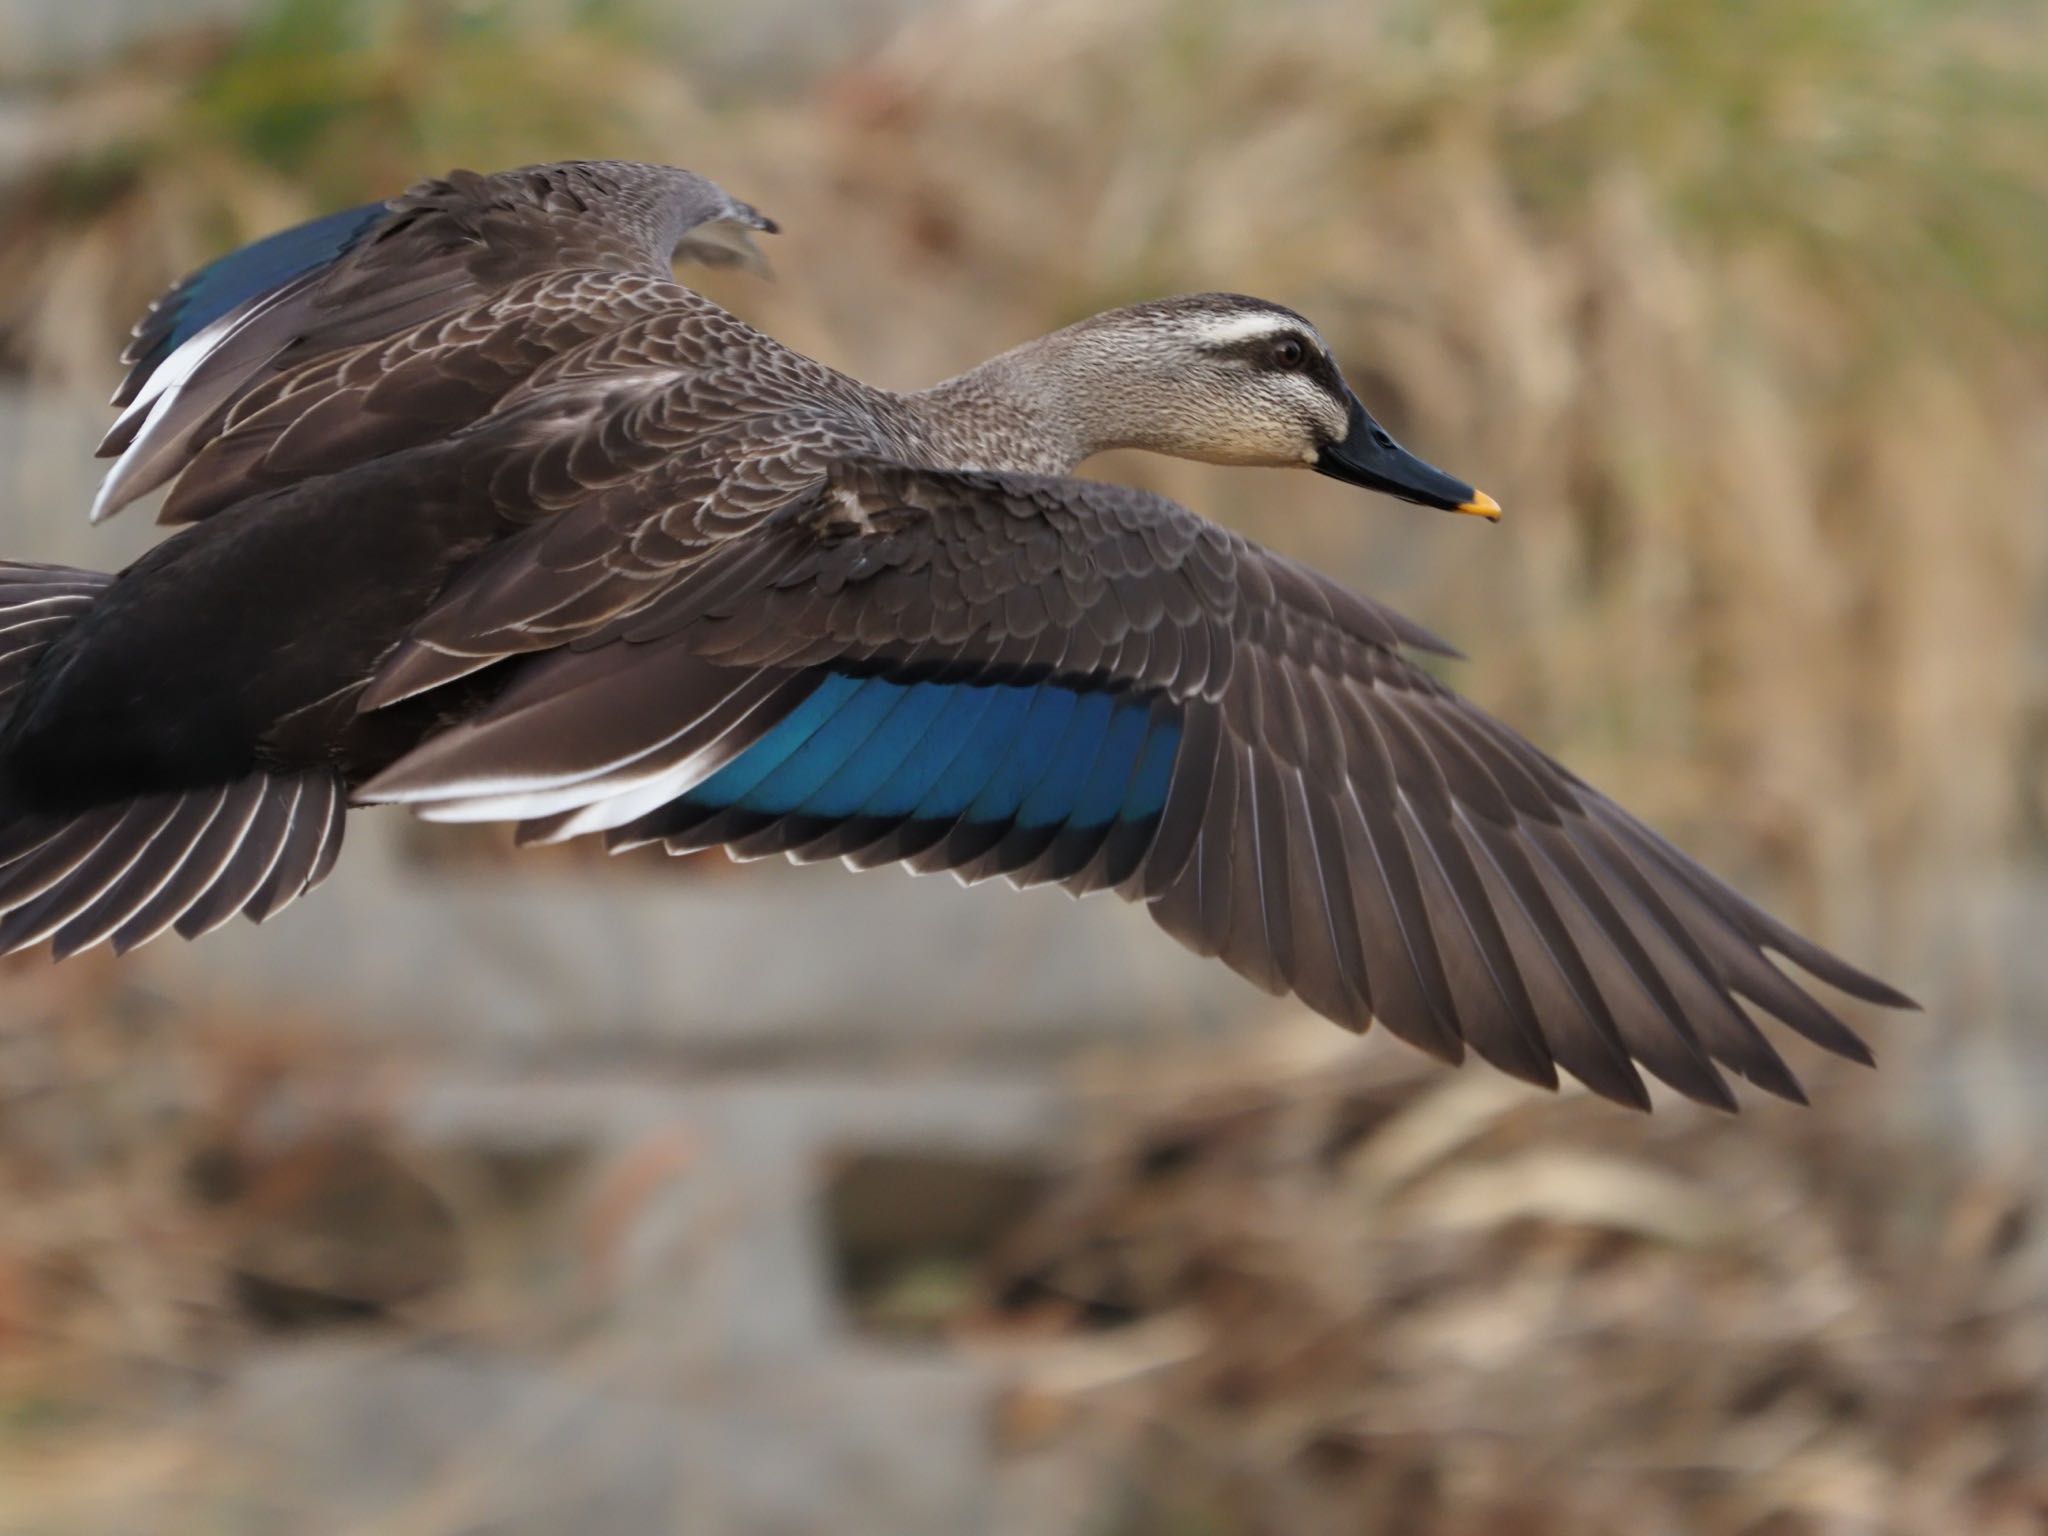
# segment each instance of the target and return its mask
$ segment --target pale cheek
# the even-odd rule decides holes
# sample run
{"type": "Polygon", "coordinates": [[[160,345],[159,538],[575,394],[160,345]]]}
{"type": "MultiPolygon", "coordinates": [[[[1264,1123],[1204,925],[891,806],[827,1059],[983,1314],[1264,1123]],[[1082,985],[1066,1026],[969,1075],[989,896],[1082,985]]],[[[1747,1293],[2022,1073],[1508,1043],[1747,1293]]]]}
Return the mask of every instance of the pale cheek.
{"type": "Polygon", "coordinates": [[[1240,434],[1234,445],[1241,462],[1274,465],[1285,465],[1295,462],[1297,458],[1308,459],[1314,457],[1313,445],[1304,445],[1296,433],[1274,430],[1270,425],[1260,424],[1240,434]]]}

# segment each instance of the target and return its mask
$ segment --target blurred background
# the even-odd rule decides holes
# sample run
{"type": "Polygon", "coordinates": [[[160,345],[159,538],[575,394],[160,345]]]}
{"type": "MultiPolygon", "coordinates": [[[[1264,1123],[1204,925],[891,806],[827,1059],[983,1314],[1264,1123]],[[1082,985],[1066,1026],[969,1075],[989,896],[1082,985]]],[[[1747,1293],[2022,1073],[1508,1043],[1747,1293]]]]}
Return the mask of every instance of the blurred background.
{"type": "Polygon", "coordinates": [[[452,167],[619,155],[697,168],[780,219],[775,283],[720,277],[707,291],[771,333],[880,384],[919,385],[1096,308],[1174,290],[1245,289],[1306,311],[1396,434],[1509,508],[1493,530],[1279,475],[1110,458],[1092,472],[1141,481],[1365,585],[1470,650],[1457,683],[1799,924],[1922,997],[1925,1016],[1870,1020],[1878,1073],[1794,1055],[1817,1101],[1723,1117],[1665,1098],[1654,1118],[1429,1065],[1376,1033],[1361,1042],[1189,959],[1121,905],[819,869],[510,851],[505,839],[361,815],[331,884],[260,933],[0,971],[0,1532],[30,1536],[712,1532],[1839,1536],[2048,1530],[2048,954],[2048,153],[2048,14],[2018,0],[857,0],[0,0],[0,521],[7,555],[114,567],[154,538],[146,510],[85,526],[121,333],[163,282],[242,240],[452,167]]]}

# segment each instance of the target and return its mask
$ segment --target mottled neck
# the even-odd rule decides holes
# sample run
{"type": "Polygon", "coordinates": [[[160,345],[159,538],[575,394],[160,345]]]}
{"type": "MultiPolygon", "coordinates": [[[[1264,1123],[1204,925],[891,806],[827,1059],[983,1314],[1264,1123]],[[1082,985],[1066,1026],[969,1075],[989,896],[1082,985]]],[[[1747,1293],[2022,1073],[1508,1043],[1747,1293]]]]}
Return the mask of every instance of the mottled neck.
{"type": "Polygon", "coordinates": [[[1066,474],[1095,452],[1136,443],[1119,398],[1119,365],[1109,353],[1076,328],[1030,342],[928,389],[897,397],[934,459],[951,467],[1050,474],[1066,474]]]}

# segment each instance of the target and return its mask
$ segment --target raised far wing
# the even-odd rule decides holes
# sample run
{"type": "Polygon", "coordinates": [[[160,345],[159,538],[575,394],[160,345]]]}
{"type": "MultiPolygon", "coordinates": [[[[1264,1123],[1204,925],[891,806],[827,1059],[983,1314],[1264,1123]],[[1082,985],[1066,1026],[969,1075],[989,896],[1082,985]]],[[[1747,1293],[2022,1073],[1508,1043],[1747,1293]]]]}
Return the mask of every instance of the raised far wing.
{"type": "Polygon", "coordinates": [[[1722,1067],[1790,1099],[1802,1091],[1745,1003],[1837,1054],[1868,1060],[1861,1040],[1773,963],[1773,952],[1855,997],[1895,1007],[1910,1001],[1771,919],[1534,747],[1445,688],[1404,653],[1441,646],[1410,622],[1157,496],[1087,481],[848,463],[761,527],[683,566],[659,597],[567,648],[531,659],[489,711],[426,742],[361,792],[445,820],[516,819],[529,839],[603,830],[612,842],[884,865],[1123,894],[1182,942],[1356,1030],[1377,1019],[1400,1037],[1454,1062],[1467,1048],[1517,1077],[1553,1085],[1560,1066],[1604,1096],[1646,1107],[1637,1063],[1689,1097],[1732,1108],[1722,1067]]]}
{"type": "Polygon", "coordinates": [[[700,175],[625,162],[571,162],[487,175],[462,172],[424,182],[395,198],[312,221],[242,248],[188,276],[151,305],[122,359],[130,369],[113,403],[125,408],[99,449],[117,458],[92,508],[95,521],[175,479],[162,519],[187,522],[256,492],[424,442],[475,420],[543,363],[623,323],[680,304],[703,303],[672,280],[673,258],[720,264],[758,259],[747,235],[774,224],[700,175]]]}

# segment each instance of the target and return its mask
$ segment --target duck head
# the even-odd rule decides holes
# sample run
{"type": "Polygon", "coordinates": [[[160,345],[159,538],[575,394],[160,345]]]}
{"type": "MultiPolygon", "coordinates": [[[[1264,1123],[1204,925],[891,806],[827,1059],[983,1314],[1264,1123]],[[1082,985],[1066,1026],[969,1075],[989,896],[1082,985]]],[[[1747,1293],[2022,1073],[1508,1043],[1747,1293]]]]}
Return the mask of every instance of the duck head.
{"type": "Polygon", "coordinates": [[[1048,406],[1048,435],[1066,443],[1070,462],[1108,448],[1131,447],[1214,463],[1312,468],[1321,474],[1429,507],[1498,518],[1501,509],[1491,497],[1407,451],[1375,420],[1345,381],[1327,343],[1303,316],[1278,304],[1237,294],[1208,293],[1151,301],[1099,314],[998,359],[989,367],[1027,374],[1026,393],[1048,406]]]}

